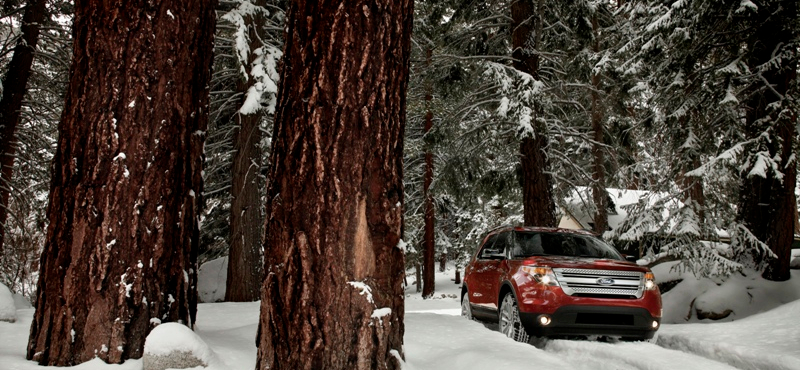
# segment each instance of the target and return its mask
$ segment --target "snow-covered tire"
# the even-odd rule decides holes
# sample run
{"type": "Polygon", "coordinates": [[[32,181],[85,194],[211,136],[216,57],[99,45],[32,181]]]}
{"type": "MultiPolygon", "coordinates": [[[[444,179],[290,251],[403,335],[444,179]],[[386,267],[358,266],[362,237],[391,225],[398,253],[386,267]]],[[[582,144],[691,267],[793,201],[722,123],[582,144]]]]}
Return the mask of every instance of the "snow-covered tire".
{"type": "Polygon", "coordinates": [[[499,328],[500,332],[516,341],[525,343],[529,341],[529,336],[522,325],[516,300],[513,293],[509,292],[504,297],[500,306],[499,321],[499,328]]]}
{"type": "Polygon", "coordinates": [[[461,316],[462,316],[469,320],[474,320],[471,310],[471,307],[469,302],[468,293],[469,292],[465,291],[462,296],[461,309],[461,316]]]}

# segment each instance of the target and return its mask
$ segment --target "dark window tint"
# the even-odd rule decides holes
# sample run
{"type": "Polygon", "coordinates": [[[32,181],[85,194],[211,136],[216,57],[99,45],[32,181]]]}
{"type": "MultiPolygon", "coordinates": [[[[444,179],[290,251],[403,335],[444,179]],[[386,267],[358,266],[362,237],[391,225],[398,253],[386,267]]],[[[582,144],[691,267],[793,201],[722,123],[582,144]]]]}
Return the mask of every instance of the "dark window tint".
{"type": "Polygon", "coordinates": [[[486,258],[487,250],[490,250],[494,244],[499,235],[500,234],[496,234],[488,237],[482,247],[480,252],[479,253],[478,258],[486,258]]]}
{"type": "Polygon", "coordinates": [[[509,237],[511,233],[509,232],[503,232],[499,234],[492,249],[500,251],[505,251],[509,243],[509,237]]]}
{"type": "Polygon", "coordinates": [[[563,233],[515,232],[513,253],[514,257],[545,256],[561,256],[595,258],[599,258],[620,260],[624,260],[620,254],[612,247],[601,240],[592,236],[563,233]]]}
{"type": "Polygon", "coordinates": [[[496,234],[489,237],[483,247],[479,255],[479,258],[489,258],[489,255],[493,255],[495,254],[504,252],[507,245],[508,241],[509,232],[504,232],[496,234]]]}

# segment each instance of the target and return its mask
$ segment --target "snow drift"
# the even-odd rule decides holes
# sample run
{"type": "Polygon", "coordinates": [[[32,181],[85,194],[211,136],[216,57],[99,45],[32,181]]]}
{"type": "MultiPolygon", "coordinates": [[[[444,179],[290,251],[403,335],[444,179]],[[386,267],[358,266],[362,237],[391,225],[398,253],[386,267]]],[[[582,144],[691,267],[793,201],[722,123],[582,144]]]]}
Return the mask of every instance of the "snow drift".
{"type": "Polygon", "coordinates": [[[10,322],[12,323],[16,322],[16,309],[14,297],[11,292],[4,284],[0,283],[0,321],[10,322]]]}

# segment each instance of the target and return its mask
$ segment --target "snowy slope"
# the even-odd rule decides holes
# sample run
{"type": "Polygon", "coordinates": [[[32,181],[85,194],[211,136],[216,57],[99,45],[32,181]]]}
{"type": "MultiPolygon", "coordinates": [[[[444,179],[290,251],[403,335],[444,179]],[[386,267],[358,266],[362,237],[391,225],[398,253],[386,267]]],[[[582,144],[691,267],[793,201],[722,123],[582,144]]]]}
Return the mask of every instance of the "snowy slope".
{"type": "Polygon", "coordinates": [[[777,370],[800,369],[800,321],[797,317],[800,313],[800,300],[780,306],[775,309],[737,321],[725,323],[702,324],[666,325],[660,330],[659,345],[679,350],[691,352],[710,358],[725,362],[741,369],[772,369],[777,370]]]}

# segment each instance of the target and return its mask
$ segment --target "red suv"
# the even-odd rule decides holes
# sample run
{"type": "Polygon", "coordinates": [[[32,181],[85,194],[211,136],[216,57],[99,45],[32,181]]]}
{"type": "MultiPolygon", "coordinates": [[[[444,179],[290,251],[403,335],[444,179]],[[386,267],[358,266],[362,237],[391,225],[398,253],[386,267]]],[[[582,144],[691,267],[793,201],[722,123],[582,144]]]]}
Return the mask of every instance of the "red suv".
{"type": "Polygon", "coordinates": [[[633,340],[652,339],[660,325],[662,307],[660,294],[651,271],[647,268],[628,261],[612,247],[588,232],[553,228],[503,227],[491,231],[483,241],[481,247],[466,268],[461,298],[463,315],[467,317],[499,322],[500,331],[517,341],[528,341],[528,335],[538,337],[589,336],[607,336],[633,340]]]}

